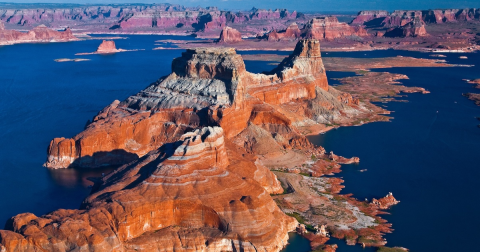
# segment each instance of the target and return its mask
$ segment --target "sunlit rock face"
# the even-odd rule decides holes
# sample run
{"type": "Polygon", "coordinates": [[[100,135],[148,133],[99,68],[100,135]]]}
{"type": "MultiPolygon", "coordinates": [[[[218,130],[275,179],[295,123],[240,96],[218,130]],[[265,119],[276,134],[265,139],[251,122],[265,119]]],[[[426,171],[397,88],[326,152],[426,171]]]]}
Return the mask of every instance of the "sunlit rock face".
{"type": "Polygon", "coordinates": [[[73,35],[71,29],[67,28],[63,31],[56,31],[48,28],[44,25],[40,25],[25,33],[13,30],[5,29],[4,25],[2,21],[0,21],[0,45],[8,45],[20,43],[46,42],[63,42],[77,40],[77,38],[73,35]]]}
{"type": "Polygon", "coordinates": [[[116,47],[115,43],[116,42],[112,41],[103,40],[101,44],[99,46],[96,52],[97,53],[102,54],[115,53],[119,51],[116,47]]]}
{"type": "Polygon", "coordinates": [[[233,28],[229,27],[226,27],[222,29],[218,42],[221,43],[233,43],[240,42],[242,41],[242,37],[240,32],[237,30],[233,28]]]}
{"type": "Polygon", "coordinates": [[[21,214],[13,217],[8,226],[8,231],[0,230],[0,251],[37,251],[42,249],[49,251],[78,250],[102,251],[279,251],[286,245],[288,238],[287,232],[294,230],[298,222],[282,213],[268,193],[277,193],[283,190],[273,174],[268,170],[258,169],[252,160],[244,158],[245,154],[226,141],[222,127],[205,127],[182,135],[177,142],[166,144],[137,160],[121,167],[103,179],[91,195],[84,201],[81,210],[59,210],[41,217],[30,214],[21,214]],[[259,184],[259,172],[263,178],[273,176],[270,184],[259,184]]]}
{"type": "Polygon", "coordinates": [[[319,18],[314,18],[307,22],[301,30],[296,23],[292,23],[285,31],[273,31],[267,34],[267,39],[270,41],[295,40],[304,38],[304,39],[331,40],[344,38],[348,38],[354,36],[360,37],[368,35],[367,31],[361,26],[351,26],[346,23],[339,22],[336,17],[317,17],[319,18]]]}
{"type": "Polygon", "coordinates": [[[292,55],[284,60],[275,70],[268,74],[255,74],[247,72],[242,57],[231,48],[201,49],[188,50],[172,62],[172,74],[161,79],[144,90],[122,102],[116,101],[101,111],[83,131],[72,139],[58,138],[52,140],[48,149],[48,158],[45,166],[53,168],[61,168],[73,166],[88,167],[125,164],[142,156],[166,143],[177,141],[184,133],[203,126],[221,125],[227,138],[234,137],[247,127],[256,104],[283,104],[295,101],[314,99],[317,95],[316,87],[325,90],[329,89],[324,67],[320,54],[320,43],[316,40],[301,40],[292,55]]]}

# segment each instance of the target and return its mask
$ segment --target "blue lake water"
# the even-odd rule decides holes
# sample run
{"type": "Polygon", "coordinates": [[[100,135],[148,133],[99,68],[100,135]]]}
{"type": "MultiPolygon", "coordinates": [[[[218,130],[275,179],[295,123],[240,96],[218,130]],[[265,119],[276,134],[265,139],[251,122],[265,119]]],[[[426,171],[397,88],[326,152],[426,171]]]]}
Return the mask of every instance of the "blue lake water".
{"type": "MultiPolygon", "coordinates": [[[[356,166],[344,166],[341,176],[346,180],[343,193],[353,193],[358,198],[380,197],[391,191],[401,202],[385,218],[394,225],[395,232],[386,236],[390,246],[403,246],[416,251],[475,251],[480,221],[475,212],[480,204],[477,199],[479,172],[480,130],[475,116],[480,116],[480,108],[460,94],[475,91],[472,85],[465,83],[462,78],[480,78],[480,68],[470,68],[394,68],[386,71],[407,74],[411,79],[402,81],[404,85],[426,87],[432,94],[408,94],[408,103],[387,103],[388,109],[394,111],[392,123],[371,123],[360,127],[347,127],[331,131],[324,135],[310,137],[311,141],[340,155],[360,157],[361,163],[356,166]],[[368,169],[360,174],[359,169],[368,169]]],[[[71,137],[82,130],[88,120],[104,107],[116,99],[122,100],[146,87],[160,77],[170,73],[172,58],[180,56],[181,50],[153,50],[155,41],[161,39],[194,39],[190,37],[139,35],[116,41],[117,47],[124,49],[147,49],[142,51],[103,55],[74,56],[75,53],[96,51],[99,40],[49,44],[26,44],[0,47],[0,113],[0,227],[12,216],[26,211],[41,215],[59,208],[77,208],[90,191],[88,178],[98,176],[109,169],[97,170],[67,169],[51,170],[42,167],[49,142],[54,137],[71,137]],[[92,61],[58,63],[53,60],[60,58],[88,58],[92,61]]],[[[430,54],[390,51],[339,53],[328,53],[323,56],[356,57],[382,57],[399,55],[425,57],[430,54]]],[[[448,62],[480,65],[480,54],[468,54],[469,60],[458,59],[459,54],[446,54],[448,62]]],[[[292,235],[291,244],[286,251],[309,251],[303,238],[292,235]]],[[[256,72],[268,71],[274,67],[265,63],[246,61],[247,69],[256,72]]],[[[346,246],[343,241],[332,241],[339,244],[339,251],[361,251],[359,246],[346,246]]],[[[345,73],[328,73],[328,77],[342,77],[345,73]]],[[[266,53],[262,52],[241,52],[246,53],[266,53]]]]}

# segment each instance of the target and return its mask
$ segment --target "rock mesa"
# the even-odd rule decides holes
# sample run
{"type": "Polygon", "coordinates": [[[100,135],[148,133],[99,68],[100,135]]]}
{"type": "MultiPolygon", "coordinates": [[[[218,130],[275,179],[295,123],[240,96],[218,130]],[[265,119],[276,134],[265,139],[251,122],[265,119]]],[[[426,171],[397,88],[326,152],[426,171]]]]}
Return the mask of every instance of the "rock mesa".
{"type": "Polygon", "coordinates": [[[112,41],[103,40],[101,44],[99,46],[96,52],[97,53],[102,54],[115,53],[121,51],[116,48],[115,43],[116,42],[112,41]]]}
{"type": "Polygon", "coordinates": [[[179,58],[174,59],[172,66],[172,74],[161,79],[144,90],[122,102],[116,101],[99,113],[83,132],[71,139],[59,138],[52,140],[48,149],[48,158],[45,166],[52,168],[63,168],[72,166],[89,167],[124,164],[144,155],[166,143],[176,141],[184,133],[203,126],[221,125],[227,138],[232,138],[244,130],[250,123],[269,124],[280,123],[290,128],[296,120],[304,121],[300,125],[313,124],[319,119],[320,103],[302,105],[308,110],[316,110],[305,112],[303,117],[289,113],[285,117],[285,108],[278,107],[293,101],[314,102],[309,100],[325,96],[339,96],[338,100],[347,103],[352,100],[329,87],[320,53],[320,43],[316,40],[303,40],[298,43],[294,53],[269,74],[255,74],[247,72],[242,57],[231,48],[213,49],[200,49],[188,50],[179,58]]]}
{"type": "Polygon", "coordinates": [[[229,27],[226,27],[222,29],[218,42],[221,43],[232,43],[241,42],[242,40],[241,33],[237,30],[233,28],[229,27]]]}

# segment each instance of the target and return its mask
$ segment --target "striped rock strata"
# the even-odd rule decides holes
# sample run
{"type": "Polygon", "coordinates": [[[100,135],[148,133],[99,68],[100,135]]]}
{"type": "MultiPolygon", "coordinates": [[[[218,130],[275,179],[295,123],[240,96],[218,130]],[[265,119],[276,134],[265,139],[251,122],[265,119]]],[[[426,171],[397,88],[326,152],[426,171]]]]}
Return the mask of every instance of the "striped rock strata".
{"type": "Polygon", "coordinates": [[[58,210],[41,217],[28,213],[15,216],[7,225],[8,231],[0,230],[0,251],[258,251],[280,251],[286,244],[288,237],[287,232],[295,229],[298,224],[296,220],[283,214],[268,193],[283,191],[275,177],[270,171],[260,171],[247,155],[225,139],[223,130],[219,127],[207,127],[182,135],[177,142],[167,144],[149,153],[142,158],[121,167],[97,183],[92,194],[84,201],[80,210],[58,210]],[[267,186],[268,191],[255,180],[259,172],[266,176],[273,176],[270,180],[276,182],[267,186]]]}
{"type": "Polygon", "coordinates": [[[62,42],[78,40],[72,33],[72,32],[68,27],[63,31],[58,31],[52,30],[48,28],[44,25],[40,25],[25,33],[18,31],[5,29],[4,25],[0,20],[0,45],[8,45],[20,43],[27,43],[50,42],[62,42]]]}
{"type": "Polygon", "coordinates": [[[314,125],[326,114],[346,115],[338,110],[347,110],[359,103],[349,95],[329,87],[320,53],[320,43],[316,40],[300,40],[292,55],[284,60],[278,67],[268,74],[255,74],[247,72],[242,57],[231,48],[188,50],[172,62],[172,74],[161,79],[144,90],[122,102],[116,101],[99,113],[83,132],[71,139],[59,138],[52,140],[48,149],[48,158],[45,166],[52,168],[62,168],[74,166],[87,167],[96,167],[104,165],[121,165],[137,159],[167,143],[177,141],[184,133],[200,127],[218,125],[224,129],[226,138],[231,139],[246,129],[249,124],[273,124],[285,127],[285,138],[287,142],[298,137],[294,126],[314,125]],[[288,112],[296,106],[301,106],[301,113],[288,112]]]}
{"type": "Polygon", "coordinates": [[[296,23],[292,23],[286,30],[280,31],[272,31],[266,35],[269,41],[294,40],[304,38],[309,39],[328,40],[330,41],[335,39],[346,38],[354,36],[368,36],[367,31],[363,27],[355,26],[351,26],[345,23],[339,22],[337,18],[332,16],[333,17],[320,17],[314,18],[307,22],[301,30],[296,23]]]}

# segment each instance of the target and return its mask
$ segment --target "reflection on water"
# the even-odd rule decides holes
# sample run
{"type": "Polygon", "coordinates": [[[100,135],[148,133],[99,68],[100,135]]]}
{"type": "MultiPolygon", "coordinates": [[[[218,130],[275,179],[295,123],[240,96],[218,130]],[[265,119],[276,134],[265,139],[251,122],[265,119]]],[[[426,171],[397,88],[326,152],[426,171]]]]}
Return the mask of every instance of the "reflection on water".
{"type": "Polygon", "coordinates": [[[92,181],[93,179],[102,177],[102,174],[106,175],[116,169],[110,166],[106,167],[91,169],[72,168],[64,169],[48,169],[50,175],[53,182],[60,186],[67,188],[74,188],[80,185],[85,188],[93,186],[94,183],[92,181]]]}

